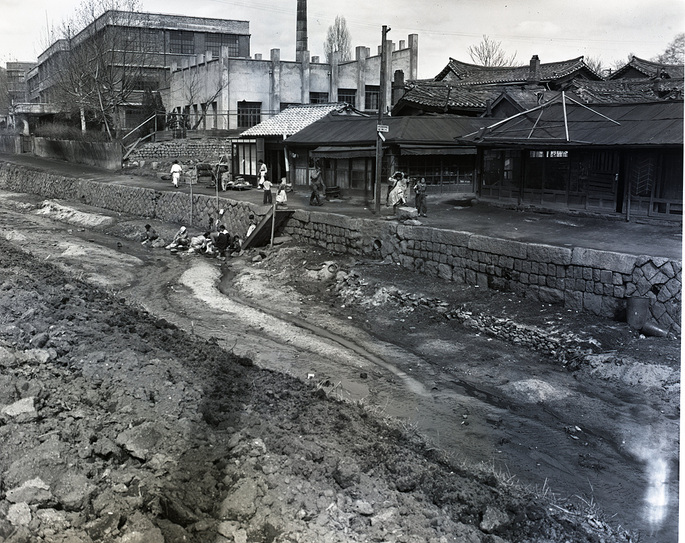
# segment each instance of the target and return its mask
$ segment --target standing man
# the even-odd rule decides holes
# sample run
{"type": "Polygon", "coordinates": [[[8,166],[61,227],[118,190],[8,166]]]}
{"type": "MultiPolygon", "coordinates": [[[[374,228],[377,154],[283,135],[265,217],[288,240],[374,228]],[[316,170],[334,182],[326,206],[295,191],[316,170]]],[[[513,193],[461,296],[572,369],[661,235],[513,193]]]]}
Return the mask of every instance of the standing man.
{"type": "Polygon", "coordinates": [[[258,162],[258,187],[263,187],[264,182],[265,182],[268,171],[266,164],[260,159],[258,162]]]}
{"type": "Polygon", "coordinates": [[[425,178],[421,178],[414,186],[415,196],[415,206],[419,215],[419,216],[427,217],[426,194],[426,185],[425,178]]]}
{"type": "Polygon", "coordinates": [[[179,187],[180,178],[183,171],[182,167],[179,163],[178,160],[174,160],[170,171],[172,179],[172,182],[175,188],[179,187]]]}
{"type": "Polygon", "coordinates": [[[319,206],[323,205],[320,198],[320,192],[323,192],[325,185],[323,184],[323,180],[320,168],[318,164],[316,164],[314,172],[310,175],[310,184],[312,191],[310,198],[309,204],[319,206]]]}
{"type": "Polygon", "coordinates": [[[272,184],[269,179],[265,178],[262,183],[264,193],[263,194],[263,204],[272,204],[272,184]]]}

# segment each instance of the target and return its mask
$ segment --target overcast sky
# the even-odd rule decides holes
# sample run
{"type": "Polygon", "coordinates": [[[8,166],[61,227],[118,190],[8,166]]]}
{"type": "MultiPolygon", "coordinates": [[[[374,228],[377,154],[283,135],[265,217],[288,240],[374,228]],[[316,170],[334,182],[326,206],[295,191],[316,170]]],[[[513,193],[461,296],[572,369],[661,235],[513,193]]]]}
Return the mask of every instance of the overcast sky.
{"type": "MultiPolygon", "coordinates": [[[[479,44],[484,35],[500,43],[506,54],[516,53],[516,64],[527,64],[533,54],[537,54],[543,63],[571,59],[582,55],[601,60],[605,68],[627,59],[630,53],[647,60],[661,53],[677,33],[685,31],[685,2],[681,0],[347,0],[336,2],[325,0],[308,0],[308,36],[311,55],[323,57],[323,44],[327,30],[338,14],[344,16],[349,27],[353,47],[361,45],[370,47],[373,55],[380,43],[383,24],[392,28],[387,37],[397,43],[413,33],[418,34],[419,48],[419,78],[432,78],[446,65],[450,57],[471,63],[467,47],[479,44]]],[[[270,49],[280,48],[282,60],[295,60],[296,0],[143,0],[143,11],[242,20],[250,22],[252,54],[261,53],[268,59],[270,49]]],[[[0,65],[10,60],[33,61],[47,47],[48,28],[55,28],[75,11],[81,0],[0,0],[0,65]]]]}

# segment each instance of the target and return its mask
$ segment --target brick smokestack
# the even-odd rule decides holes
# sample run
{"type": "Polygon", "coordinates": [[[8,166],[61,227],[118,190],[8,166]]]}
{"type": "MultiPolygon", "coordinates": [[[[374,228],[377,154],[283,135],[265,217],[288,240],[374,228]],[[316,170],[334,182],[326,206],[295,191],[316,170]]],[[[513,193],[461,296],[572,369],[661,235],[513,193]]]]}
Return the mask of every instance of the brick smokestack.
{"type": "Polygon", "coordinates": [[[308,49],[307,22],[307,0],[297,0],[297,12],[296,35],[296,61],[301,62],[305,53],[308,49]]]}
{"type": "Polygon", "coordinates": [[[533,55],[530,61],[528,77],[528,83],[539,83],[541,78],[540,75],[540,60],[538,55],[533,55]]]}

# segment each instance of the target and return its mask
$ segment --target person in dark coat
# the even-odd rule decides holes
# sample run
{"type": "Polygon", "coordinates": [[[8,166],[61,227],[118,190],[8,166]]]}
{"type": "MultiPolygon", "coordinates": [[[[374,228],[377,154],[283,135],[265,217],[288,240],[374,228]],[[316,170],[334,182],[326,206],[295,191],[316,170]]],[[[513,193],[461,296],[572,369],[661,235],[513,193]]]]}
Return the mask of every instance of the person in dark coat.
{"type": "Polygon", "coordinates": [[[414,186],[415,196],[415,206],[419,215],[420,216],[427,217],[427,208],[426,203],[427,197],[426,193],[427,189],[426,185],[425,178],[421,178],[414,186]]]}
{"type": "Polygon", "coordinates": [[[214,245],[218,254],[217,253],[217,257],[221,258],[225,258],[225,253],[229,246],[231,241],[230,236],[225,227],[222,223],[220,226],[215,238],[214,245]]]}

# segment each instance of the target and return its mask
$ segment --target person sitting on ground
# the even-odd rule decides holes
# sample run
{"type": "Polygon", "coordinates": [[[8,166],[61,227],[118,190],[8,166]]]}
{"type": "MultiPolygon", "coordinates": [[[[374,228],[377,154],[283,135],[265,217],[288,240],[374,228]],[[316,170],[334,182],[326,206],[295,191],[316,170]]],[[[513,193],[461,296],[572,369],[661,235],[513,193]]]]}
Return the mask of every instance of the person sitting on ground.
{"type": "Polygon", "coordinates": [[[187,230],[185,226],[181,226],[179,230],[174,237],[171,243],[165,247],[167,249],[187,249],[190,242],[187,230]]]}
{"type": "Polygon", "coordinates": [[[225,227],[222,223],[219,227],[218,233],[215,238],[214,244],[216,249],[218,258],[225,258],[225,254],[230,244],[230,236],[225,227]]]}
{"type": "Polygon", "coordinates": [[[242,251],[242,241],[237,234],[233,236],[229,249],[229,256],[239,256],[242,251]]]}
{"type": "Polygon", "coordinates": [[[207,243],[210,238],[210,232],[208,231],[203,234],[198,236],[191,237],[188,252],[191,253],[197,252],[198,253],[204,253],[206,248],[207,243]]]}
{"type": "Polygon", "coordinates": [[[287,207],[287,185],[284,178],[279,186],[276,197],[276,203],[277,207],[287,207]]]}
{"type": "Polygon", "coordinates": [[[249,219],[250,223],[246,234],[245,239],[249,238],[250,236],[256,228],[256,222],[255,218],[253,214],[249,214],[249,219]]]}
{"type": "Polygon", "coordinates": [[[145,245],[154,241],[160,237],[155,230],[150,224],[145,224],[145,232],[143,233],[143,237],[142,244],[145,245]]]}

